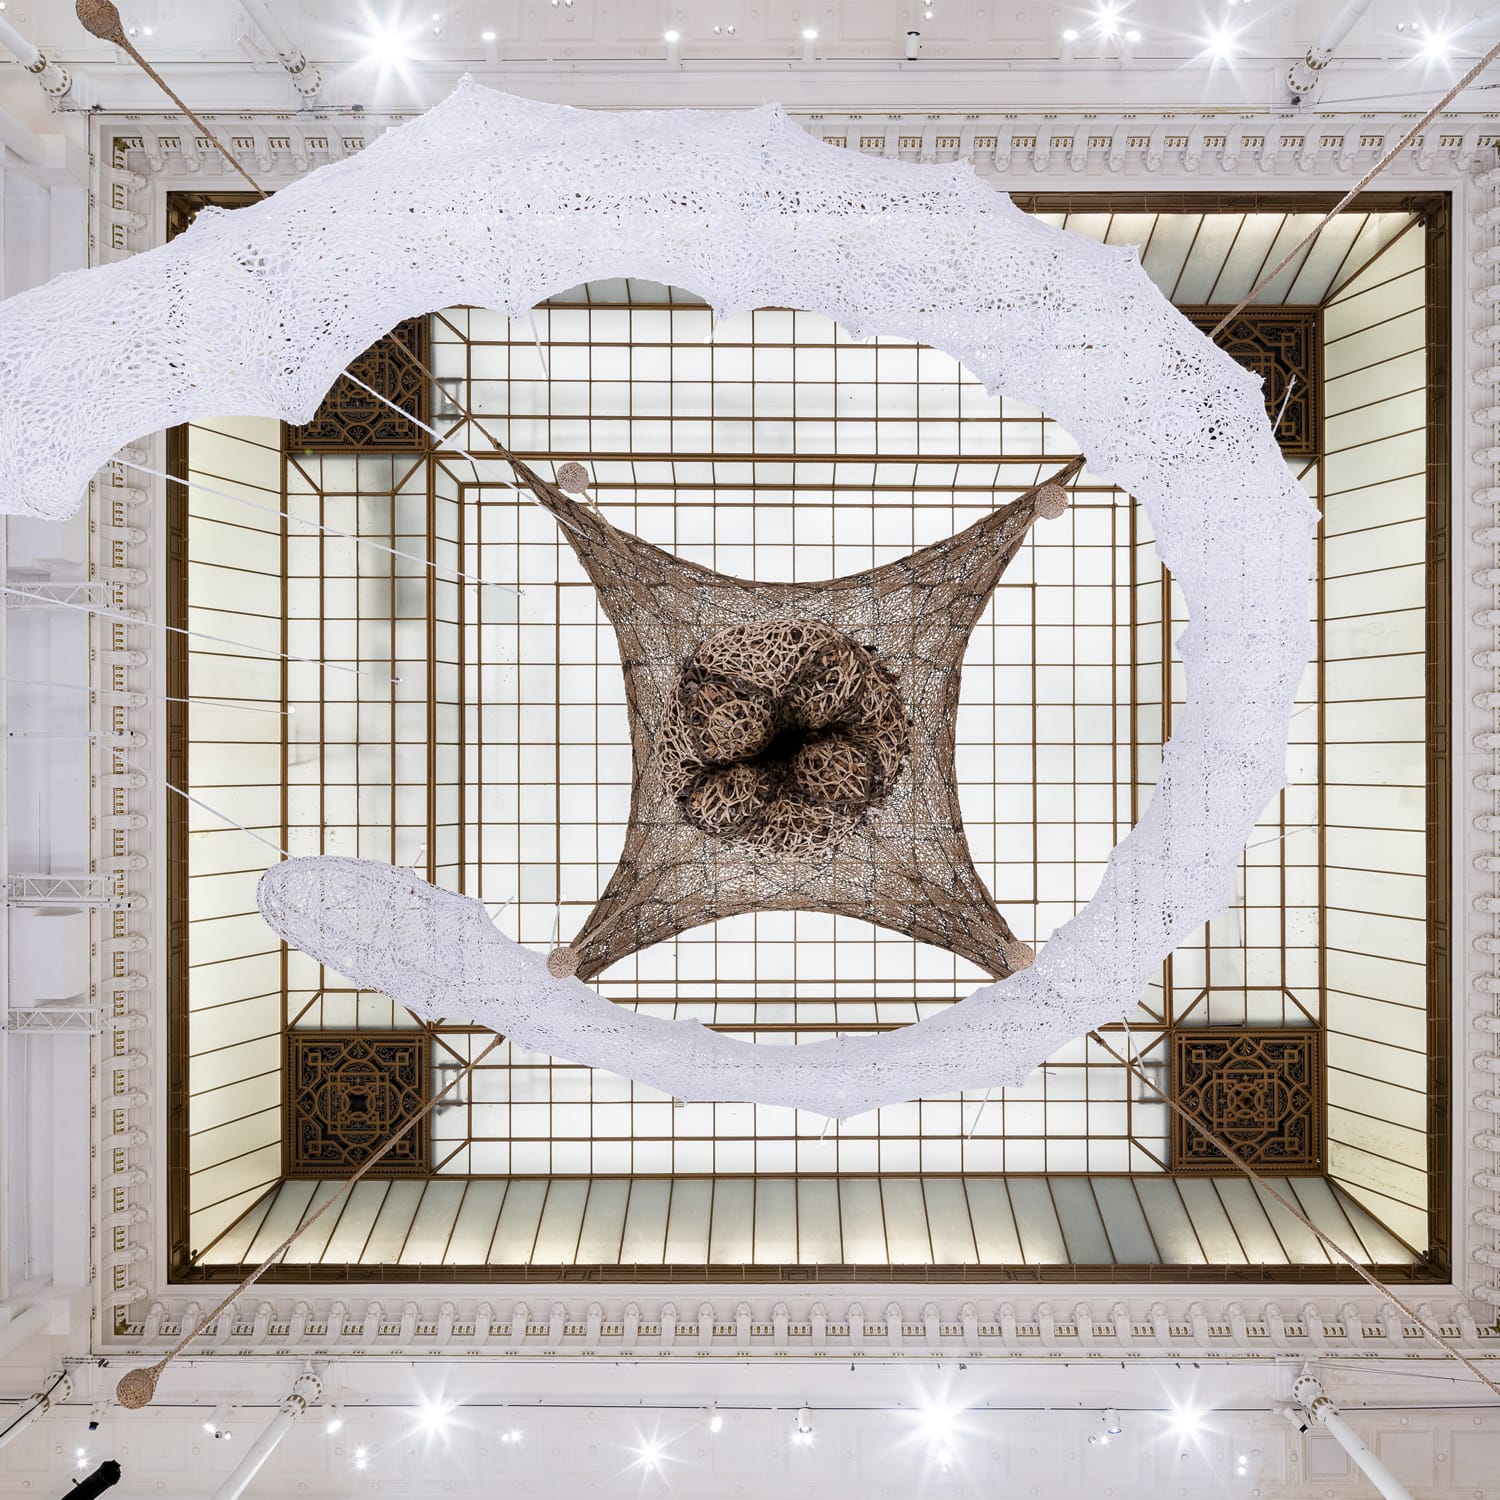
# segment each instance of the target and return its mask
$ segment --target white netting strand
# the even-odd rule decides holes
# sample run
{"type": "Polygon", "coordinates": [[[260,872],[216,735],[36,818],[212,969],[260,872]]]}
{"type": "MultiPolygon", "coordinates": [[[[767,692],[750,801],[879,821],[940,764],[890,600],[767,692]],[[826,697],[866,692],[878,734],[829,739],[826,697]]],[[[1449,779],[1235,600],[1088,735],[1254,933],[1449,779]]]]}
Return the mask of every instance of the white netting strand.
{"type": "Polygon", "coordinates": [[[1187,697],[1146,814],[1114,852],[1093,902],[1049,939],[1033,966],[902,1032],[764,1049],[619,1009],[499,936],[476,902],[424,886],[407,873],[345,861],[295,861],[267,872],[262,909],[282,935],[352,978],[428,1014],[473,1015],[531,1046],[635,1076],[688,1099],[755,1099],[843,1115],[919,1094],[1018,1081],[1060,1043],[1132,1008],[1170,950],[1224,905],[1239,853],[1259,813],[1282,785],[1290,704],[1310,649],[1305,583],[1313,508],[1289,476],[1265,417],[1259,383],[1180,316],[1146,277],[1133,251],[1102,247],[1037,222],[980,181],[966,164],[915,167],[814,142],[776,107],[745,113],[593,113],[502,96],[466,83],[430,113],[245,210],[205,214],[171,245],[104,268],[64,277],[0,305],[0,508],[59,518],[73,512],[92,472],[129,439],[192,418],[247,413],[305,422],[346,362],[403,318],[466,302],[519,315],[550,294],[592,279],[635,275],[694,290],[725,314],[768,305],[817,310],[852,332],[899,335],[949,352],[987,384],[1046,411],[1080,439],[1093,469],[1139,497],[1191,613],[1181,644],[1187,697]]]}

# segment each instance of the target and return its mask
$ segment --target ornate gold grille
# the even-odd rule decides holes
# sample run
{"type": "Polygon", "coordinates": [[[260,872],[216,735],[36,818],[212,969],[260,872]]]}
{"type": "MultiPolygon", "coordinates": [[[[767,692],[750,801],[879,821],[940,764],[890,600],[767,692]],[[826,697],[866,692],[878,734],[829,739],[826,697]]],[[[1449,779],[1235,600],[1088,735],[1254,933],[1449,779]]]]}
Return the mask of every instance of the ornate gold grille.
{"type": "MultiPolygon", "coordinates": [[[[286,1038],[285,1076],[286,1082],[285,1176],[292,1177],[344,1175],[358,1168],[408,1116],[421,1108],[429,1095],[430,1045],[427,1032],[291,1031],[286,1038]]],[[[425,1118],[409,1131],[368,1174],[377,1177],[428,1176],[429,1126],[425,1118]]]]}
{"type": "MultiPolygon", "coordinates": [[[[1251,1166],[1281,1175],[1318,1172],[1323,1164],[1321,1036],[1315,1029],[1240,1030],[1227,1029],[1177,1030],[1173,1036],[1173,1091],[1183,1107],[1202,1121],[1251,1166]]],[[[1200,1132],[1174,1113],[1171,1163],[1173,1171],[1235,1176],[1238,1169],[1200,1132]]]]}

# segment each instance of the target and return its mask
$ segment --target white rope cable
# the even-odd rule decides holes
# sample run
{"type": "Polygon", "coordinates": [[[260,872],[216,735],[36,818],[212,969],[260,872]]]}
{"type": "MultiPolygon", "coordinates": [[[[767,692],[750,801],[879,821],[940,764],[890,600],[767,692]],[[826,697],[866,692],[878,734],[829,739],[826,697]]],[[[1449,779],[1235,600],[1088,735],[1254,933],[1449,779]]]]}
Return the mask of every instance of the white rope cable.
{"type": "MultiPolygon", "coordinates": [[[[293,857],[290,853],[263,836],[192,794],[163,778],[165,788],[233,828],[245,834],[287,860],[293,857]]],[[[126,756],[116,751],[117,758],[137,773],[150,776],[145,769],[137,765],[126,756]]]]}
{"type": "Polygon", "coordinates": [[[347,673],[393,684],[400,683],[400,676],[387,676],[361,668],[328,662],[291,653],[284,653],[200,631],[135,617],[126,613],[94,605],[48,598],[28,590],[8,585],[0,585],[0,592],[48,606],[69,609],[115,620],[130,626],[172,633],[233,647],[237,650],[258,654],[269,658],[317,666],[322,669],[347,673]]]}
{"type": "Polygon", "coordinates": [[[137,693],[131,689],[112,689],[86,684],[0,676],[0,683],[13,685],[86,692],[103,696],[143,697],[149,701],[194,704],[287,717],[295,714],[295,707],[280,708],[247,702],[194,696],[190,697],[137,693]]]}
{"type": "Polygon", "coordinates": [[[445,572],[462,581],[484,587],[502,588],[521,596],[524,591],[516,585],[491,581],[403,550],[270,506],[262,505],[229,491],[194,480],[189,480],[149,466],[122,459],[114,459],[120,467],[152,476],[186,489],[228,500],[263,514],[280,517],[294,524],[300,525],[374,549],[391,556],[406,559],[437,572],[445,572]]]}

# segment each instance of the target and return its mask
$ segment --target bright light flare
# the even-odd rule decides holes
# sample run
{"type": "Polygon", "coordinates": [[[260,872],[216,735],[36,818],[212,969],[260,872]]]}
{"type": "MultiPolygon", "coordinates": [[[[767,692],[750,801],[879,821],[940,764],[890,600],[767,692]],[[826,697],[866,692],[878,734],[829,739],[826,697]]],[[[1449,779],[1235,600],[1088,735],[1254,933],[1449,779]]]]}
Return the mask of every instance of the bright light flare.
{"type": "Polygon", "coordinates": [[[1234,57],[1236,50],[1236,34],[1228,27],[1220,26],[1211,31],[1205,39],[1205,49],[1212,60],[1216,62],[1228,62],[1234,57]]]}
{"type": "Polygon", "coordinates": [[[450,1424],[453,1408],[436,1401],[424,1401],[418,1409],[418,1420],[422,1431],[430,1437],[442,1436],[450,1424]]]}
{"type": "Polygon", "coordinates": [[[917,1410],[916,1414],[919,1436],[925,1442],[929,1461],[941,1472],[948,1473],[955,1465],[954,1451],[962,1412],[938,1400],[917,1410]]]}
{"type": "Polygon", "coordinates": [[[1447,62],[1453,50],[1452,38],[1446,34],[1431,31],[1423,37],[1417,54],[1420,59],[1430,64],[1447,62]]]}
{"type": "Polygon", "coordinates": [[[1192,1408],[1177,1408],[1170,1414],[1169,1419],[1175,1435],[1180,1439],[1191,1437],[1198,1433],[1202,1423],[1202,1413],[1192,1408]]]}
{"type": "Polygon", "coordinates": [[[377,25],[365,35],[365,61],[383,70],[397,68],[407,59],[408,51],[407,41],[400,31],[394,27],[377,25]]]}

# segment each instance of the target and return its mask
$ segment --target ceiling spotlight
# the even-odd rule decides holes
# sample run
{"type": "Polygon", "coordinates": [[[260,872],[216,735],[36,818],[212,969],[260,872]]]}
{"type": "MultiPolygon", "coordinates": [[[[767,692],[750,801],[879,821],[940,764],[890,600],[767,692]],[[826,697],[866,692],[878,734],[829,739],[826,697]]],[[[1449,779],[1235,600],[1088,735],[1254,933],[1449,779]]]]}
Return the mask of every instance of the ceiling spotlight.
{"type": "Polygon", "coordinates": [[[1226,61],[1233,56],[1235,49],[1235,35],[1225,26],[1213,31],[1206,39],[1206,47],[1211,57],[1216,61],[1226,61]]]}
{"type": "MultiPolygon", "coordinates": [[[[1452,45],[1449,36],[1433,32],[1427,35],[1421,47],[1419,55],[1428,62],[1441,62],[1447,59],[1452,49],[1452,45]]],[[[1414,25],[1413,30],[1417,29],[1414,25]]]]}
{"type": "Polygon", "coordinates": [[[403,36],[393,28],[375,27],[366,37],[366,61],[374,63],[383,68],[392,67],[398,64],[406,52],[406,45],[403,36]]]}
{"type": "Polygon", "coordinates": [[[654,1470],[659,1467],[661,1456],[661,1448],[655,1439],[643,1439],[637,1451],[637,1458],[640,1465],[647,1470],[654,1470]]]}
{"type": "Polygon", "coordinates": [[[792,1439],[794,1443],[803,1446],[811,1444],[814,1433],[813,1417],[810,1408],[803,1406],[798,1411],[794,1420],[792,1439]]]}
{"type": "Polygon", "coordinates": [[[436,1402],[424,1401],[419,1410],[418,1419],[424,1431],[430,1436],[440,1436],[447,1428],[452,1410],[436,1402]]]}
{"type": "Polygon", "coordinates": [[[363,1446],[357,1446],[354,1451],[354,1462],[356,1469],[363,1470],[367,1468],[368,1458],[368,1449],[363,1446]]]}
{"type": "Polygon", "coordinates": [[[815,27],[807,27],[802,30],[803,46],[803,63],[814,63],[816,56],[816,45],[819,33],[815,27]]]}
{"type": "Polygon", "coordinates": [[[664,34],[664,40],[669,43],[676,43],[680,41],[680,32],[675,29],[668,29],[664,34]]]}
{"type": "Polygon", "coordinates": [[[1136,29],[1131,29],[1125,33],[1126,41],[1132,44],[1138,44],[1142,38],[1142,33],[1136,29]]]}
{"type": "Polygon", "coordinates": [[[231,1408],[227,1405],[221,1404],[214,1409],[209,1418],[202,1423],[203,1430],[211,1435],[215,1440],[226,1441],[232,1440],[231,1418],[231,1408]]]}
{"type": "Polygon", "coordinates": [[[1185,1438],[1197,1432],[1202,1420],[1200,1413],[1190,1408],[1180,1408],[1173,1411],[1170,1419],[1176,1434],[1180,1438],[1185,1438]]]}
{"type": "Polygon", "coordinates": [[[802,36],[804,40],[816,40],[819,34],[816,28],[809,27],[803,29],[802,36]]]}
{"type": "Polygon", "coordinates": [[[342,1427],[344,1423],[342,1406],[334,1405],[329,1410],[325,1425],[325,1432],[331,1435],[337,1433],[342,1427]]]}
{"type": "Polygon", "coordinates": [[[717,1434],[721,1432],[724,1424],[723,1416],[718,1410],[716,1404],[710,1404],[707,1415],[707,1423],[710,1433],[717,1434]]]}
{"type": "Polygon", "coordinates": [[[82,1447],[75,1448],[75,1466],[81,1469],[87,1467],[88,1461],[87,1451],[82,1447]]]}
{"type": "Polygon", "coordinates": [[[1116,33],[1118,26],[1118,15],[1110,6],[1101,6],[1097,13],[1096,23],[1102,36],[1106,38],[1112,38],[1116,33]]]}
{"type": "Polygon", "coordinates": [[[942,1405],[932,1405],[921,1410],[920,1416],[925,1436],[930,1444],[939,1449],[946,1449],[952,1436],[955,1424],[955,1414],[942,1405]]]}
{"type": "Polygon", "coordinates": [[[1120,1417],[1118,1411],[1112,1408],[1104,1410],[1102,1420],[1106,1436],[1119,1436],[1123,1430],[1120,1417]]]}

